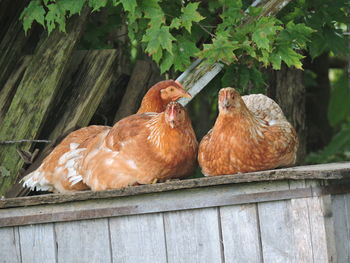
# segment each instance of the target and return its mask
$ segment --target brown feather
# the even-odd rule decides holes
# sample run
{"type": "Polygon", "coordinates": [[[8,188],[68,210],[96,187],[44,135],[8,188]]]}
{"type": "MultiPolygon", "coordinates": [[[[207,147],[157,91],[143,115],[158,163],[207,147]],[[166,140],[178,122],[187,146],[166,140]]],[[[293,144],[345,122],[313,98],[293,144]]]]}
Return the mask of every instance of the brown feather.
{"type": "MultiPolygon", "coordinates": [[[[260,116],[267,116],[268,114],[257,115],[251,112],[242,99],[237,91],[231,88],[220,90],[219,99],[219,106],[220,112],[213,128],[203,139],[200,144],[199,149],[198,160],[204,174],[209,175],[233,174],[241,172],[249,172],[270,169],[282,166],[287,166],[292,165],[295,161],[298,144],[298,140],[295,131],[288,121],[279,117],[279,121],[272,125],[260,116]]],[[[265,108],[261,105],[262,110],[269,111],[269,108],[265,108]]]]}

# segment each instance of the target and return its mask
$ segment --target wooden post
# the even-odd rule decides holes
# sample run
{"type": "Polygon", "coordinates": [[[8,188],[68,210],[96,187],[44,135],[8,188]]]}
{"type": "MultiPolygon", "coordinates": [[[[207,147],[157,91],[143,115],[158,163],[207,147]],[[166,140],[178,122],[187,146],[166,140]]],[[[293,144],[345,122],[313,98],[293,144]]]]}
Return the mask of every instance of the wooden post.
{"type": "Polygon", "coordinates": [[[119,120],[136,112],[142,99],[142,97],[146,91],[148,87],[148,83],[151,76],[152,72],[151,66],[149,62],[142,60],[138,60],[135,65],[125,93],[122,100],[115,117],[115,123],[119,120]]]}
{"type": "Polygon", "coordinates": [[[0,125],[11,103],[11,102],[20,82],[23,77],[24,73],[27,68],[29,63],[32,58],[31,56],[23,56],[15,65],[15,69],[9,77],[4,85],[0,91],[0,125]]]}
{"type": "MultiPolygon", "coordinates": [[[[3,121],[0,133],[1,140],[35,138],[37,137],[49,112],[50,106],[65,75],[65,70],[75,46],[81,35],[89,10],[85,9],[80,16],[72,20],[67,27],[69,33],[65,34],[56,31],[52,32],[50,36],[43,40],[27,69],[3,121]]],[[[9,189],[16,178],[18,172],[22,166],[23,162],[18,155],[14,145],[1,145],[0,150],[0,163],[10,174],[6,176],[2,175],[0,178],[0,195],[2,195],[9,189]]],[[[30,150],[31,144],[22,145],[24,150],[30,150]]]]}

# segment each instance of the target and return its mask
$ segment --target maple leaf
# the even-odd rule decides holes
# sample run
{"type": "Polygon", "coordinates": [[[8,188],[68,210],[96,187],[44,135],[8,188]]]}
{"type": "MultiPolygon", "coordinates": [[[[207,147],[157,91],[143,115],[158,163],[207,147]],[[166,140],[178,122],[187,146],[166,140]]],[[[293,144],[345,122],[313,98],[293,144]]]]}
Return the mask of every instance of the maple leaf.
{"type": "MultiPolygon", "coordinates": [[[[107,2],[107,0],[89,0],[89,6],[93,8],[92,12],[97,11],[99,11],[101,7],[102,7],[106,6],[107,2]]],[[[72,1],[72,0],[70,1],[74,2],[77,0],[72,1]]]]}
{"type": "Polygon", "coordinates": [[[75,14],[80,13],[81,10],[85,3],[85,0],[73,0],[75,1],[69,0],[61,0],[57,3],[59,3],[60,7],[62,7],[64,11],[65,10],[69,11],[69,16],[71,16],[75,14]]]}
{"type": "Polygon", "coordinates": [[[164,57],[163,55],[163,59],[160,65],[161,74],[162,74],[168,70],[170,69],[173,64],[174,59],[174,55],[167,51],[166,50],[164,57]]]}
{"type": "Polygon", "coordinates": [[[193,21],[194,22],[198,22],[204,19],[204,17],[200,15],[200,14],[197,10],[199,4],[198,2],[196,3],[189,3],[184,7],[181,9],[182,13],[182,14],[180,18],[182,26],[189,32],[191,33],[191,29],[193,21]]]}
{"type": "Polygon", "coordinates": [[[209,61],[214,62],[221,61],[227,64],[229,64],[237,60],[237,59],[233,51],[239,48],[238,43],[237,41],[229,41],[224,35],[220,35],[213,39],[213,43],[211,44],[204,44],[203,46],[203,50],[200,54],[203,58],[208,58],[209,61]]]}
{"type": "Polygon", "coordinates": [[[299,54],[290,47],[286,45],[280,45],[282,46],[278,46],[276,50],[275,55],[272,56],[272,60],[274,61],[272,63],[273,67],[275,62],[275,68],[278,64],[278,59],[279,59],[285,62],[289,68],[290,67],[293,66],[298,69],[302,69],[302,64],[300,60],[305,57],[300,54],[299,54]]]}
{"type": "Polygon", "coordinates": [[[19,19],[23,20],[23,27],[26,34],[28,30],[30,28],[31,28],[33,21],[37,21],[41,25],[45,26],[45,10],[39,1],[31,1],[28,6],[22,12],[19,19]]]}
{"type": "Polygon", "coordinates": [[[57,22],[59,26],[59,30],[62,32],[66,32],[65,29],[65,17],[60,8],[59,5],[55,4],[49,4],[48,6],[47,4],[48,11],[45,17],[46,21],[46,23],[49,34],[51,33],[54,28],[55,30],[56,24],[57,22]]]}
{"type": "Polygon", "coordinates": [[[261,49],[265,49],[269,51],[271,50],[271,46],[272,40],[276,34],[276,31],[283,29],[281,26],[275,24],[278,23],[276,19],[269,18],[265,17],[263,17],[256,23],[256,27],[252,35],[252,40],[256,43],[257,47],[261,49]]]}
{"type": "Polygon", "coordinates": [[[146,52],[147,52],[151,55],[155,54],[158,50],[162,48],[166,50],[170,53],[172,54],[172,41],[176,39],[173,37],[169,31],[169,27],[163,25],[159,28],[151,27],[147,29],[145,34],[142,39],[142,41],[147,43],[146,52]]]}
{"type": "Polygon", "coordinates": [[[118,2],[114,2],[114,5],[116,5],[120,2],[123,6],[124,10],[129,12],[131,13],[136,9],[137,5],[137,4],[136,0],[119,0],[118,2]]]}

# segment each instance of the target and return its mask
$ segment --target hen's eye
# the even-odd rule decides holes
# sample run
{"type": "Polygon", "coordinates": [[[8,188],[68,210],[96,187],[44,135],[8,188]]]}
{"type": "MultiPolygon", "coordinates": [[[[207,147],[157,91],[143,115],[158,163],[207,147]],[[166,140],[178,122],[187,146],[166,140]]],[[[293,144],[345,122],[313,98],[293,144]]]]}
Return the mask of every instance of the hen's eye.
{"type": "Polygon", "coordinates": [[[173,92],[174,90],[174,88],[170,88],[170,91],[173,92]]]}

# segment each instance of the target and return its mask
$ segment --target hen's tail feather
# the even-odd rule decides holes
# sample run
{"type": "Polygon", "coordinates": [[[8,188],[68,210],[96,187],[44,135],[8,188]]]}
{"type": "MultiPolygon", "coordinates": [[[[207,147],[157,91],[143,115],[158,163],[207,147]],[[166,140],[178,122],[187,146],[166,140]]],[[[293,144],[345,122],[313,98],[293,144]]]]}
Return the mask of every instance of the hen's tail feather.
{"type": "Polygon", "coordinates": [[[50,185],[48,181],[44,176],[43,172],[37,170],[29,174],[22,178],[23,179],[19,182],[23,182],[23,186],[29,188],[33,191],[52,191],[53,189],[52,185],[50,185]]]}

